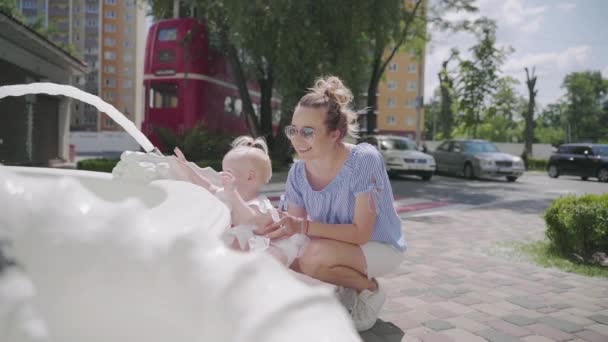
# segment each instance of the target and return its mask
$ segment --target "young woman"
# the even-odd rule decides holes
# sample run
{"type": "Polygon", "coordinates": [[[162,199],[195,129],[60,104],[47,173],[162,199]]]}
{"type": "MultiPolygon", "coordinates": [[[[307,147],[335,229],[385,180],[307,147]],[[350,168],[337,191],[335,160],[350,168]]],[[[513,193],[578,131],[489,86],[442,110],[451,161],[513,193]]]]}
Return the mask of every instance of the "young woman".
{"type": "Polygon", "coordinates": [[[344,142],[345,134],[356,135],[356,114],[349,108],[353,95],[336,76],[318,79],[313,88],[301,99],[296,107],[291,124],[284,129],[299,157],[290,170],[286,185],[285,199],[288,205],[288,212],[279,222],[269,225],[261,232],[276,240],[299,233],[307,234],[312,240],[296,263],[296,270],[316,279],[337,285],[343,288],[356,290],[357,295],[351,313],[358,330],[363,331],[373,327],[386,297],[376,279],[395,270],[402,261],[406,245],[399,218],[393,206],[393,194],[381,154],[369,144],[352,145],[344,142]]]}

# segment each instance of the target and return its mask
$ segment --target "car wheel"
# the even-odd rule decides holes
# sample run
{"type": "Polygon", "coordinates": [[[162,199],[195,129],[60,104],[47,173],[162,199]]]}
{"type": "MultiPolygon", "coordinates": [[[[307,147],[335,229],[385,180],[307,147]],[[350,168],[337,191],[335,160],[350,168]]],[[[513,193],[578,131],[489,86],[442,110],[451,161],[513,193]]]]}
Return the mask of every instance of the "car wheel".
{"type": "Polygon", "coordinates": [[[598,175],[598,180],[601,182],[608,182],[608,168],[603,168],[599,170],[598,175]]]}
{"type": "Polygon", "coordinates": [[[516,181],[518,177],[514,176],[506,176],[507,181],[510,182],[514,182],[516,181]]]}
{"type": "Polygon", "coordinates": [[[586,176],[581,176],[581,180],[586,181],[588,180],[588,177],[586,176]]]}
{"type": "Polygon", "coordinates": [[[471,164],[467,163],[465,165],[463,173],[464,173],[464,177],[468,179],[474,179],[475,177],[473,169],[471,164]]]}
{"type": "Polygon", "coordinates": [[[432,176],[432,172],[427,172],[429,173],[424,173],[426,174],[421,175],[422,180],[427,181],[431,180],[432,176]]]}
{"type": "Polygon", "coordinates": [[[559,176],[559,171],[556,165],[550,165],[548,171],[548,173],[549,177],[554,178],[558,178],[559,176]]]}

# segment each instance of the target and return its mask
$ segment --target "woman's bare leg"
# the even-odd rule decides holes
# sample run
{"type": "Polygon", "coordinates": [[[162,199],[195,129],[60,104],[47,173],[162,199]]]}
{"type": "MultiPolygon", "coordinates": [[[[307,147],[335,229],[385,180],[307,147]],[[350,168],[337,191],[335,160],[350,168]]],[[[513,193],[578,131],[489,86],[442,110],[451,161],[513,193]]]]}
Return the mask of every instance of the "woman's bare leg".
{"type": "Polygon", "coordinates": [[[304,255],[298,259],[298,265],[300,270],[305,274],[316,279],[333,284],[355,289],[359,292],[366,289],[373,291],[377,288],[377,284],[365,275],[366,269],[366,261],[360,246],[329,239],[314,239],[306,248],[304,255]]]}

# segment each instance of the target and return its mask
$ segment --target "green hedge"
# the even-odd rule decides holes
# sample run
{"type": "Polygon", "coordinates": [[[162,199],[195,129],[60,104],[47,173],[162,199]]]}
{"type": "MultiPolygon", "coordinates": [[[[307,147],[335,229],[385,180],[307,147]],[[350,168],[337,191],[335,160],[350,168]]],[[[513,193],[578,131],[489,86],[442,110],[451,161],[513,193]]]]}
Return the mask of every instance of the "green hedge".
{"type": "Polygon", "coordinates": [[[528,161],[528,170],[534,170],[545,171],[547,166],[547,160],[545,159],[529,158],[528,161]]]}
{"type": "Polygon", "coordinates": [[[111,173],[113,169],[116,165],[120,159],[109,159],[104,158],[100,159],[88,159],[77,162],[77,169],[82,170],[91,171],[106,172],[111,173]]]}
{"type": "Polygon", "coordinates": [[[545,213],[545,219],[547,226],[546,235],[557,252],[566,257],[570,257],[575,253],[588,262],[596,252],[608,252],[608,194],[601,195],[586,195],[579,197],[573,195],[560,198],[554,201],[545,213]]]}

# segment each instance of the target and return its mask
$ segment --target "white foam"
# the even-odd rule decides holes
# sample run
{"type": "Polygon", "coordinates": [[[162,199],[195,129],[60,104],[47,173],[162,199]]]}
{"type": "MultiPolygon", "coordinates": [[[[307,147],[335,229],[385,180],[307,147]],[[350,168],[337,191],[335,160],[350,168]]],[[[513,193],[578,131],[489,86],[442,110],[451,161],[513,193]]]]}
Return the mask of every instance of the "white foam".
{"type": "Polygon", "coordinates": [[[202,188],[183,182],[156,180],[148,184],[112,179],[110,175],[91,172],[5,167],[0,166],[0,235],[12,240],[12,254],[20,266],[3,270],[0,280],[0,291],[12,304],[0,307],[0,340],[4,342],[41,341],[77,342],[172,341],[361,341],[348,315],[327,289],[310,287],[297,280],[268,255],[232,252],[218,238],[229,223],[229,211],[214,196],[202,188]]]}

